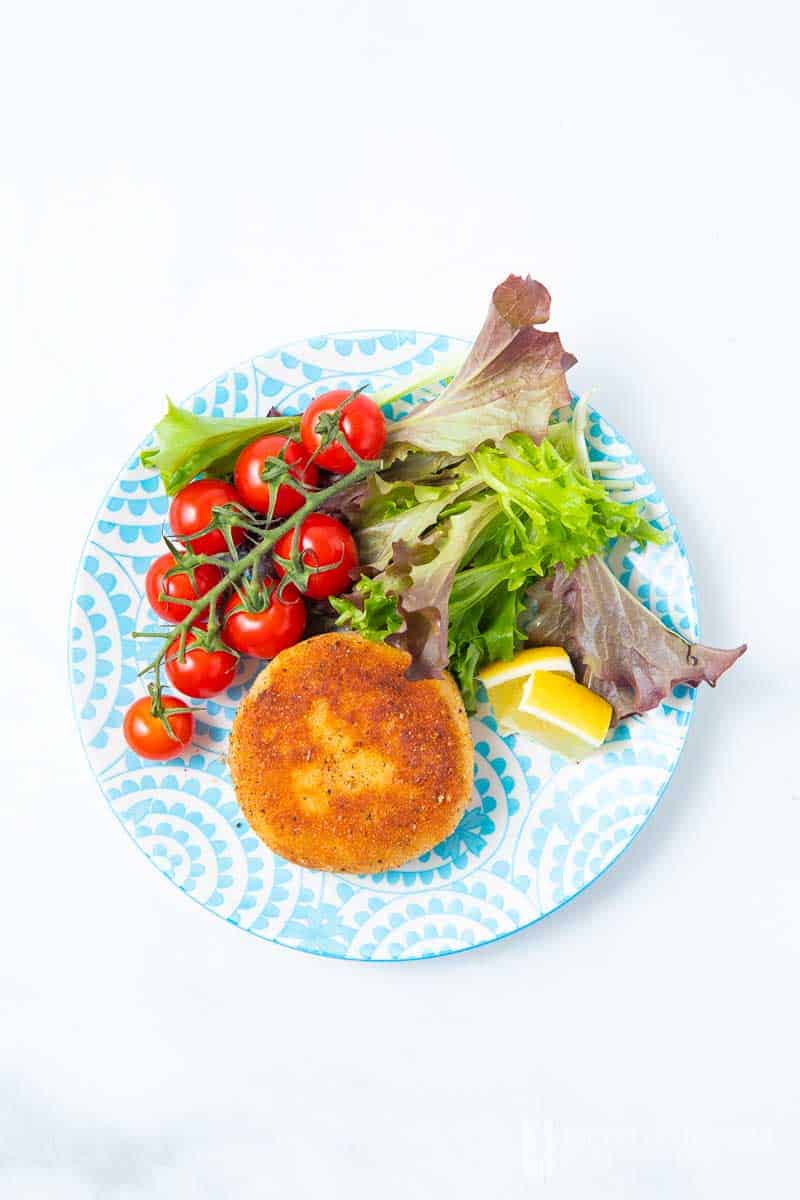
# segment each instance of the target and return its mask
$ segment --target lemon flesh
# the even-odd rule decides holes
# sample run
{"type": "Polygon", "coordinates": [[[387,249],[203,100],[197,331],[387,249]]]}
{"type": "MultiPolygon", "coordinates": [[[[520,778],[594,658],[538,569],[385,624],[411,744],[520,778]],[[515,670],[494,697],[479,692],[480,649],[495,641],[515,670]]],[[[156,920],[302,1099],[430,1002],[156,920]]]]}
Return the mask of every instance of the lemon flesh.
{"type": "Polygon", "coordinates": [[[513,719],[520,730],[534,737],[549,748],[573,760],[580,760],[603,743],[608,731],[613,713],[611,706],[605,699],[574,680],[551,672],[533,674],[524,684],[517,712],[513,719]]]}
{"type": "Polygon", "coordinates": [[[536,647],[521,651],[508,661],[499,661],[486,666],[478,674],[490,694],[499,686],[518,679],[526,680],[532,673],[543,670],[562,672],[574,678],[574,672],[568,655],[562,647],[536,647]]]}
{"type": "Polygon", "coordinates": [[[523,677],[487,687],[487,690],[494,714],[501,728],[512,721],[519,708],[527,677],[523,677]]]}
{"type": "Polygon", "coordinates": [[[550,750],[578,762],[602,744],[610,725],[612,710],[607,701],[576,682],[569,657],[561,647],[539,647],[522,651],[508,662],[498,662],[484,668],[480,673],[501,733],[523,733],[550,750]]]}

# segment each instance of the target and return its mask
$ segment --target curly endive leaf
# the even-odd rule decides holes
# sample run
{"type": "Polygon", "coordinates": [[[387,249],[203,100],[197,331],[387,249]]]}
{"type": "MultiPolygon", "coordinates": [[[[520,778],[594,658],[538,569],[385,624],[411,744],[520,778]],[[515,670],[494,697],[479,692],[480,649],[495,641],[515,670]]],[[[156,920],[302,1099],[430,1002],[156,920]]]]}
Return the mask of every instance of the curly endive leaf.
{"type": "Polygon", "coordinates": [[[527,594],[536,605],[536,613],[526,631],[532,645],[560,645],[569,652],[578,680],[608,700],[613,707],[616,720],[657,707],[678,684],[699,685],[702,681],[714,686],[722,674],[746,651],[746,644],[727,651],[690,643],[668,629],[624,587],[597,555],[581,561],[569,574],[560,566],[552,577],[535,582],[527,594]]]}

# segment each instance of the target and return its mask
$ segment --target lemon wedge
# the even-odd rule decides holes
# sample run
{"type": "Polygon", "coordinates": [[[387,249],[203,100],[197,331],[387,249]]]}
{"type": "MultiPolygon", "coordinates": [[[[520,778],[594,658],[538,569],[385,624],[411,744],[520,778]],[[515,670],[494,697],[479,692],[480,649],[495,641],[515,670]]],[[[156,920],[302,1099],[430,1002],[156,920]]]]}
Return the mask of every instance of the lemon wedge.
{"type": "Polygon", "coordinates": [[[543,670],[564,673],[574,678],[574,672],[568,655],[562,647],[555,646],[551,647],[545,646],[525,649],[519,652],[510,661],[499,661],[488,665],[479,672],[479,676],[487,689],[522,677],[526,678],[535,672],[543,670]]]}
{"type": "Polygon", "coordinates": [[[479,675],[487,691],[500,731],[526,734],[549,749],[577,762],[602,744],[610,727],[612,708],[607,701],[576,681],[569,657],[562,647],[538,647],[523,650],[508,661],[493,663],[482,669],[479,675]]]}
{"type": "Polygon", "coordinates": [[[548,748],[573,760],[580,760],[603,743],[609,729],[613,710],[606,700],[571,678],[551,672],[537,671],[525,682],[518,708],[512,719],[516,729],[531,736],[548,748]]]}
{"type": "Polygon", "coordinates": [[[554,672],[574,678],[573,668],[568,655],[562,647],[535,647],[521,651],[508,661],[500,661],[488,665],[479,672],[479,676],[486,688],[495,716],[502,731],[512,731],[516,729],[515,716],[520,704],[526,682],[538,672],[554,672]]]}

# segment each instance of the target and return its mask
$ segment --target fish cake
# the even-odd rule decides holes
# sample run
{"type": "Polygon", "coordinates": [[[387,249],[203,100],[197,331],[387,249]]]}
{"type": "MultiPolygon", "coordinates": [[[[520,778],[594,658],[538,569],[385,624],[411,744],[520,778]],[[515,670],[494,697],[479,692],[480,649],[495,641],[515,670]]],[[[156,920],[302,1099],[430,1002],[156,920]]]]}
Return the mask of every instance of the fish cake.
{"type": "Polygon", "coordinates": [[[239,803],[254,832],[278,855],[307,867],[343,872],[376,873],[398,866],[427,851],[452,832],[467,806],[472,786],[473,746],[460,692],[451,677],[411,682],[404,677],[410,658],[405,652],[351,633],[330,633],[311,638],[283,651],[264,668],[238,710],[232,729],[228,758],[239,803]]]}

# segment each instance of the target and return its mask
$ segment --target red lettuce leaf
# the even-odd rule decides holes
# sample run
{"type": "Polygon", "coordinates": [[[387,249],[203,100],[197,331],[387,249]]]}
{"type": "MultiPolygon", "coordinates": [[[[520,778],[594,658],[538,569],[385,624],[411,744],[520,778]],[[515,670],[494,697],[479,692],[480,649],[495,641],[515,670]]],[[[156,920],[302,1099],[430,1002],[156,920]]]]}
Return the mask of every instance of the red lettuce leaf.
{"type": "Polygon", "coordinates": [[[384,582],[387,591],[395,594],[402,625],[386,639],[390,644],[407,651],[412,660],[406,674],[409,679],[439,677],[448,664],[448,639],[449,601],[455,575],[461,561],[475,538],[499,512],[499,504],[494,497],[479,499],[467,509],[445,520],[411,546],[402,541],[394,542],[392,566],[375,578],[384,582]]]}
{"type": "Polygon", "coordinates": [[[527,592],[536,605],[536,613],[526,631],[531,644],[564,646],[573,662],[578,680],[610,701],[617,721],[631,714],[640,714],[658,706],[678,684],[699,685],[702,681],[714,686],[722,674],[746,651],[746,644],[727,651],[690,643],[668,629],[623,586],[599,557],[593,556],[582,561],[569,574],[560,566],[553,576],[537,581],[527,592]]]}
{"type": "Polygon", "coordinates": [[[511,432],[525,432],[539,443],[545,435],[552,411],[569,403],[571,399],[564,372],[577,360],[563,349],[558,333],[541,331],[535,327],[549,319],[550,297],[546,288],[535,280],[512,275],[495,288],[488,316],[465,362],[447,388],[432,401],[416,407],[408,416],[390,424],[383,458],[387,464],[413,451],[440,452],[455,456],[467,454],[487,440],[498,441],[511,432]]]}

